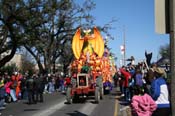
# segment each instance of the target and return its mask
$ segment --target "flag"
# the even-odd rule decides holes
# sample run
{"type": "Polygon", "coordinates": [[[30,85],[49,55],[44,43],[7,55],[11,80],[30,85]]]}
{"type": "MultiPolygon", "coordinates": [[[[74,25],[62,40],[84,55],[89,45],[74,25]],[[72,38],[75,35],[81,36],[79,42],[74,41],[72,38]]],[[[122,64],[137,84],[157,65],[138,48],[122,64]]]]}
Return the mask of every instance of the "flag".
{"type": "Polygon", "coordinates": [[[122,56],[123,55],[125,51],[125,49],[124,45],[121,45],[120,48],[122,56]]]}

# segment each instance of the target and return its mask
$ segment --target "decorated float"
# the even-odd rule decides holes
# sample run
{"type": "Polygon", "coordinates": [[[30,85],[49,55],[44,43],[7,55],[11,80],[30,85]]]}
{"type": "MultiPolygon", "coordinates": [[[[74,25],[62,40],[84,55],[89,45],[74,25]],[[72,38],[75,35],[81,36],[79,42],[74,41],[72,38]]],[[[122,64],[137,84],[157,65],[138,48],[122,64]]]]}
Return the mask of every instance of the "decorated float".
{"type": "Polygon", "coordinates": [[[92,92],[95,96],[95,101],[98,102],[100,98],[103,98],[104,90],[109,92],[112,88],[112,83],[113,79],[112,78],[115,73],[115,65],[114,60],[110,54],[108,49],[106,47],[105,49],[105,44],[103,39],[100,33],[96,27],[94,27],[93,31],[89,30],[83,31],[84,32],[83,34],[80,28],[76,31],[76,32],[73,38],[72,44],[72,48],[75,58],[75,60],[71,63],[70,67],[71,77],[71,87],[68,87],[67,92],[67,101],[71,103],[75,98],[82,96],[88,96],[92,92]]]}

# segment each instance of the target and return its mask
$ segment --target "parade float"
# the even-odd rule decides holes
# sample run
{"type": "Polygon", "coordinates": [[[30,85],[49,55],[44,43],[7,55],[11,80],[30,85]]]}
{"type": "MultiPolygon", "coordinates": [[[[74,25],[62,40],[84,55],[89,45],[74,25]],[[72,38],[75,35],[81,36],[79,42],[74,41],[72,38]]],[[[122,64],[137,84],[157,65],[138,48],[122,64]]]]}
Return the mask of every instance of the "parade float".
{"type": "Polygon", "coordinates": [[[70,66],[71,78],[71,86],[67,88],[67,94],[66,92],[67,98],[67,100],[70,104],[75,99],[79,98],[81,96],[89,96],[92,92],[92,95],[95,95],[95,102],[99,102],[100,98],[102,99],[103,98],[104,90],[106,90],[110,91],[112,88],[112,83],[113,79],[112,78],[115,73],[115,65],[114,61],[107,48],[105,48],[105,44],[103,39],[100,33],[96,27],[94,27],[93,31],[89,30],[84,31],[82,32],[80,28],[77,30],[73,38],[72,43],[72,48],[75,58],[73,62],[72,62],[70,66]]]}

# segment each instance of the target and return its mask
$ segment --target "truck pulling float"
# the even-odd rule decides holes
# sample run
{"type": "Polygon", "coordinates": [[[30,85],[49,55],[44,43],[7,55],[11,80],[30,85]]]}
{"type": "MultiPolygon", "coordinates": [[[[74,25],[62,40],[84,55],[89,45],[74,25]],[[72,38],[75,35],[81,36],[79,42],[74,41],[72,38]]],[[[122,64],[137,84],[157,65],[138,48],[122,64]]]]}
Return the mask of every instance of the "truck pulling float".
{"type": "Polygon", "coordinates": [[[114,75],[116,71],[114,61],[108,50],[105,47],[104,41],[100,33],[96,27],[94,27],[93,31],[93,35],[91,30],[87,30],[82,34],[80,27],[76,32],[73,38],[72,43],[72,48],[75,58],[75,60],[71,63],[70,67],[71,77],[71,86],[68,86],[66,93],[66,98],[68,103],[72,103],[75,100],[80,98],[78,97],[84,96],[95,95],[95,102],[99,102],[103,97],[104,93],[104,91],[110,91],[112,88],[112,83],[113,79],[112,78],[114,75]]]}

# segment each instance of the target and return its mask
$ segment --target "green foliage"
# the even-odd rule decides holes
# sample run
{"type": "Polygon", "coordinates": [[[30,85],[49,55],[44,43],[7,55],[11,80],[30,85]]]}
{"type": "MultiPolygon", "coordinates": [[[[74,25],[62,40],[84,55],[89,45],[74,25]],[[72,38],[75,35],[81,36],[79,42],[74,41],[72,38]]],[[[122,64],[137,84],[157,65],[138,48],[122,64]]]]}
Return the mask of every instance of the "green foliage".
{"type": "Polygon", "coordinates": [[[160,47],[159,52],[159,54],[162,56],[160,57],[166,58],[170,58],[170,45],[168,44],[165,45],[160,47]]]}
{"type": "Polygon", "coordinates": [[[166,81],[169,85],[171,82],[171,73],[169,73],[171,72],[167,73],[167,77],[166,81]]]}
{"type": "Polygon", "coordinates": [[[109,36],[108,30],[111,29],[111,25],[113,21],[108,23],[103,26],[99,26],[94,24],[94,16],[92,16],[90,12],[95,8],[95,4],[93,0],[87,0],[79,3],[73,0],[10,0],[0,0],[0,28],[2,29],[2,33],[0,29],[0,37],[4,39],[2,42],[0,40],[0,55],[5,52],[9,50],[13,51],[13,53],[9,58],[4,58],[2,63],[0,59],[0,67],[11,59],[15,53],[17,48],[24,46],[30,53],[38,64],[40,71],[43,72],[53,69],[56,62],[59,58],[63,58],[64,63],[66,69],[72,58],[71,44],[72,38],[77,28],[82,27],[83,29],[92,28],[93,26],[97,26],[100,30],[104,32],[109,36]],[[65,46],[69,46],[67,51],[64,50],[65,46]],[[64,59],[69,59],[65,61],[64,59]],[[4,44],[8,42],[8,44],[4,44]]]}
{"type": "Polygon", "coordinates": [[[13,64],[9,65],[1,67],[0,71],[1,71],[3,75],[6,71],[9,75],[12,75],[14,71],[17,71],[17,67],[16,64],[13,64]]]}

